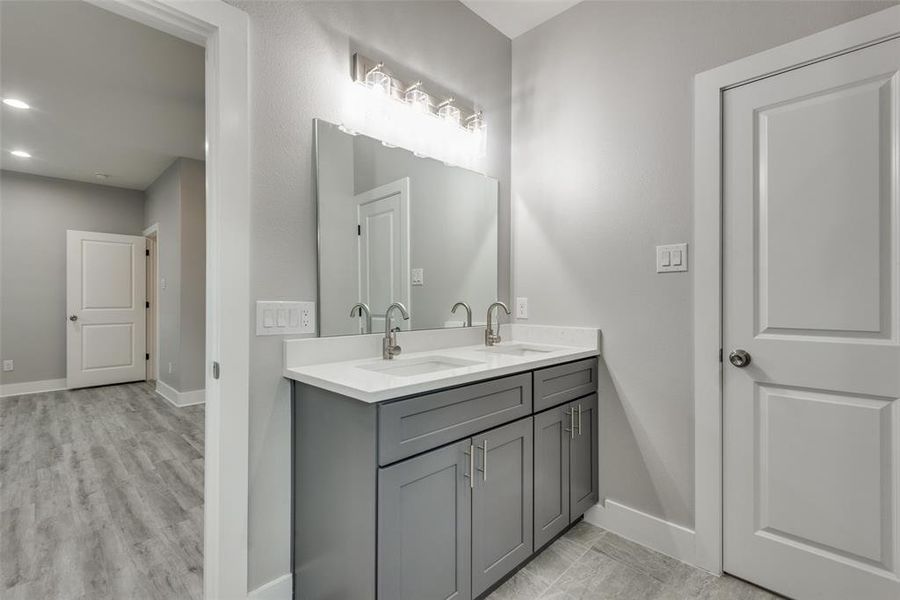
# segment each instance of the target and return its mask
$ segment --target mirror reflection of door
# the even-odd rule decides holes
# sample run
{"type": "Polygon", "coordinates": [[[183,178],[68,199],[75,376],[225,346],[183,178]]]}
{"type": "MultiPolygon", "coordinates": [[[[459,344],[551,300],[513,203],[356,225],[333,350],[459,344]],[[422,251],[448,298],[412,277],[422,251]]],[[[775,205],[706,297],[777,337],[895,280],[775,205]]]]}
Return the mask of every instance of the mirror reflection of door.
{"type": "MultiPolygon", "coordinates": [[[[359,301],[368,305],[372,314],[372,332],[384,332],[385,311],[393,302],[400,302],[410,309],[409,272],[409,177],[398,180],[355,195],[358,221],[358,265],[359,301]]],[[[411,320],[398,319],[393,324],[403,329],[411,329],[411,320]]]]}

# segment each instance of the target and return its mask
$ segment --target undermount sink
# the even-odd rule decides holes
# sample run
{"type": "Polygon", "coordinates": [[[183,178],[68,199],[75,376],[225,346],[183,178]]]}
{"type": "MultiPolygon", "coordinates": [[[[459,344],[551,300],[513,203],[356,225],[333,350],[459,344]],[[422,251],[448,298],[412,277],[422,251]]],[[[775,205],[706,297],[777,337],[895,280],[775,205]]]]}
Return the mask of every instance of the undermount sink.
{"type": "Polygon", "coordinates": [[[498,354],[502,354],[525,357],[532,356],[539,356],[554,351],[554,348],[549,348],[537,346],[520,344],[513,344],[505,345],[502,344],[482,349],[484,352],[498,354]]]}
{"type": "Polygon", "coordinates": [[[382,373],[386,375],[402,377],[409,377],[482,364],[481,362],[441,356],[428,356],[412,359],[400,359],[388,360],[360,365],[357,368],[369,371],[382,373]]]}

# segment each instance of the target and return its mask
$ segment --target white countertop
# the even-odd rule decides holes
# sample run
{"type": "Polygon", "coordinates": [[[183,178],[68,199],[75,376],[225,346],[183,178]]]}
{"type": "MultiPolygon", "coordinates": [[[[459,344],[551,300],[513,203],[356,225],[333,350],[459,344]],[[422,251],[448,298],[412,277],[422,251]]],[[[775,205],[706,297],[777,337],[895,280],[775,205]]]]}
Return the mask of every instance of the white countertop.
{"type": "Polygon", "coordinates": [[[476,327],[406,332],[397,333],[398,342],[404,349],[403,353],[391,361],[381,359],[381,334],[285,340],[285,377],[363,401],[373,403],[535,369],[599,355],[600,331],[596,329],[511,324],[501,326],[502,346],[527,346],[547,351],[528,356],[518,356],[487,351],[483,343],[483,328],[476,327]],[[416,364],[434,357],[475,363],[429,373],[400,376],[359,367],[381,368],[416,364]]]}

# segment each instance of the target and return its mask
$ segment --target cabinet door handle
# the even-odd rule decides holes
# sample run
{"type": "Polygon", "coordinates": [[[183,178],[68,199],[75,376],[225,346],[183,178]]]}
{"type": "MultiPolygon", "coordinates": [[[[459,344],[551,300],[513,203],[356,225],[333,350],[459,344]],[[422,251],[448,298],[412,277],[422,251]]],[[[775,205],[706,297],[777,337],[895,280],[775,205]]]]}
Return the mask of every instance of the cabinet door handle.
{"type": "Polygon", "coordinates": [[[578,416],[577,427],[578,435],[581,436],[582,434],[582,406],[579,404],[577,408],[578,410],[578,416]]]}
{"type": "Polygon", "coordinates": [[[483,442],[483,447],[479,448],[483,451],[483,462],[481,470],[483,477],[483,481],[487,481],[486,470],[487,462],[488,444],[486,438],[483,442]]]}
{"type": "Polygon", "coordinates": [[[565,411],[565,415],[569,417],[570,424],[570,428],[564,428],[564,432],[570,433],[570,438],[574,440],[575,434],[575,409],[576,408],[572,407],[571,411],[567,410],[565,411]]]}
{"type": "Polygon", "coordinates": [[[469,479],[470,485],[470,489],[474,489],[474,444],[470,442],[469,451],[465,453],[469,459],[469,472],[463,475],[469,479]]]}

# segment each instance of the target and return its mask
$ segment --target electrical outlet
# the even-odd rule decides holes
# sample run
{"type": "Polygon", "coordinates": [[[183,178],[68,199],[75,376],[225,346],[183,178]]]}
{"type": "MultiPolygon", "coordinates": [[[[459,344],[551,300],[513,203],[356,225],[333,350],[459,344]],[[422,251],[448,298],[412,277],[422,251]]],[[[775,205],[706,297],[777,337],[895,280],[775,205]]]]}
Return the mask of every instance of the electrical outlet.
{"type": "Polygon", "coordinates": [[[300,303],[300,330],[304,333],[314,333],[315,309],[315,303],[311,302],[300,303]]]}
{"type": "Polygon", "coordinates": [[[411,286],[424,286],[424,268],[412,268],[411,271],[411,286]]]}
{"type": "Polygon", "coordinates": [[[11,360],[3,360],[3,371],[6,372],[13,371],[14,369],[14,361],[10,359],[11,360]]]}
{"type": "Polygon", "coordinates": [[[517,297],[516,300],[516,319],[528,319],[528,297],[517,297]]]}

